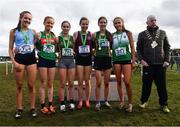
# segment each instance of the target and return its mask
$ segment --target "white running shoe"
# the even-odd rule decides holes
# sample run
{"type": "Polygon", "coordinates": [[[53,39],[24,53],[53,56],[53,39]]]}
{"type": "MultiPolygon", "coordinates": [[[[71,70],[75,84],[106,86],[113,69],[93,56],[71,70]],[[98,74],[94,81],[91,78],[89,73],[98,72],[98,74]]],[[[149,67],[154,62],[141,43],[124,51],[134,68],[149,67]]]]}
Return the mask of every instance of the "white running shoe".
{"type": "Polygon", "coordinates": [[[66,112],[66,106],[63,104],[64,105],[60,105],[60,111],[62,112],[66,112]]]}

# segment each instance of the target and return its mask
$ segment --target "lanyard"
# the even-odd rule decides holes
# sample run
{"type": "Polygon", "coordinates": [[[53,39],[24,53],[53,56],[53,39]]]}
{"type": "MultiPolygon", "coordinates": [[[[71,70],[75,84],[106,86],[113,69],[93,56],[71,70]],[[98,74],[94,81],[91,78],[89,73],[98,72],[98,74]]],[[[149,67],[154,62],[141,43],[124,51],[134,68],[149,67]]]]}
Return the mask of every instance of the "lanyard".
{"type": "Polygon", "coordinates": [[[101,41],[99,40],[102,40],[106,41],[106,34],[105,34],[103,39],[102,39],[100,34],[99,32],[98,42],[99,50],[101,50],[101,41]]]}
{"type": "Polygon", "coordinates": [[[106,34],[105,34],[103,39],[101,37],[100,32],[99,35],[98,40],[103,40],[105,41],[106,39],[106,34]]]}
{"type": "Polygon", "coordinates": [[[86,44],[87,33],[86,31],[85,38],[83,38],[81,30],[80,32],[81,38],[83,46],[87,45],[86,44]]]}
{"type": "Polygon", "coordinates": [[[46,38],[46,43],[49,43],[49,39],[51,38],[51,34],[47,35],[48,34],[45,34],[46,38]]]}
{"type": "Polygon", "coordinates": [[[23,37],[23,39],[26,45],[27,43],[28,45],[29,39],[29,37],[28,32],[25,32],[21,30],[21,33],[23,37]]]}
{"type": "Polygon", "coordinates": [[[118,44],[121,44],[122,40],[122,37],[123,33],[121,33],[120,39],[118,35],[119,35],[116,31],[116,35],[118,40],[118,44]]]}
{"type": "Polygon", "coordinates": [[[70,43],[70,36],[68,34],[68,37],[67,44],[64,37],[64,34],[62,34],[62,37],[65,49],[66,48],[68,48],[70,43]]]}

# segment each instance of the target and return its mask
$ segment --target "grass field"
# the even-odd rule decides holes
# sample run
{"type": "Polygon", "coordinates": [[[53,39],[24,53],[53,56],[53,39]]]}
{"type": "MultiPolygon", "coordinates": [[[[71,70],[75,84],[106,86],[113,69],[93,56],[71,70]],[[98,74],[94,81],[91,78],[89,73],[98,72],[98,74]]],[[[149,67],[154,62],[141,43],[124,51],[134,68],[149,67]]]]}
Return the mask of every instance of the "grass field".
{"type": "MultiPolygon", "coordinates": [[[[106,109],[101,110],[103,111],[96,112],[94,109],[94,104],[93,101],[90,110],[84,109],[81,111],[76,110],[73,112],[60,113],[58,109],[55,115],[43,115],[39,112],[40,106],[38,96],[38,92],[37,93],[37,103],[38,117],[34,119],[29,116],[29,102],[27,85],[24,83],[24,107],[23,118],[18,120],[14,120],[14,113],[16,109],[15,94],[16,87],[15,86],[15,82],[13,74],[5,75],[5,64],[0,64],[0,123],[1,126],[58,126],[78,126],[82,125],[87,126],[129,126],[127,125],[134,126],[180,126],[180,80],[180,74],[175,71],[167,71],[167,75],[169,102],[169,106],[172,111],[168,114],[163,113],[159,108],[157,92],[155,86],[153,84],[151,95],[149,99],[149,104],[147,108],[143,110],[138,107],[140,95],[141,95],[141,79],[140,72],[136,71],[133,75],[132,83],[133,91],[133,102],[134,108],[132,113],[127,113],[124,111],[119,111],[115,109],[119,102],[112,102],[113,108],[112,110],[106,109]]],[[[58,98],[57,93],[58,83],[58,79],[56,79],[54,89],[54,98],[55,106],[58,107],[58,98]]],[[[39,81],[37,81],[37,87],[36,91],[38,91],[39,84],[39,81]]]]}

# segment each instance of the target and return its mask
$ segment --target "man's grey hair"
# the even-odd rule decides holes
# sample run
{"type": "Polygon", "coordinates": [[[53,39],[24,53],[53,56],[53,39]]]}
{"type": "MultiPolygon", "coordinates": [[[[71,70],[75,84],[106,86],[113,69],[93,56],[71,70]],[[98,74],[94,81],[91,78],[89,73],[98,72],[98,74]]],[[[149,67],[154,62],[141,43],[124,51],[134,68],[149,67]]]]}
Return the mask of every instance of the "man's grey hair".
{"type": "Polygon", "coordinates": [[[149,15],[147,18],[147,22],[151,21],[152,20],[156,20],[156,17],[153,15],[149,15]]]}

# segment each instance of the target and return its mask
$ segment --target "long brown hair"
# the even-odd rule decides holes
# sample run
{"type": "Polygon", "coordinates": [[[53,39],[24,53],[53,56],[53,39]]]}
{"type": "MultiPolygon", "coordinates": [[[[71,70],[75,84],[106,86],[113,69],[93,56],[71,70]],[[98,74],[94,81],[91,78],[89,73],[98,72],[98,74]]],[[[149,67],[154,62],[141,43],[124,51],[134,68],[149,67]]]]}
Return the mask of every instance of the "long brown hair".
{"type": "Polygon", "coordinates": [[[82,20],[87,20],[89,22],[88,18],[84,17],[82,17],[79,22],[79,26],[81,24],[82,20]]]}
{"type": "Polygon", "coordinates": [[[20,31],[21,29],[21,19],[22,19],[24,15],[28,13],[28,14],[33,15],[28,11],[24,11],[20,13],[19,16],[19,20],[18,24],[16,28],[14,28],[14,32],[16,30],[20,31]]]}
{"type": "Polygon", "coordinates": [[[114,23],[116,19],[120,19],[122,22],[122,31],[128,31],[125,27],[123,18],[119,17],[115,17],[113,21],[113,23],[114,23]]]}

